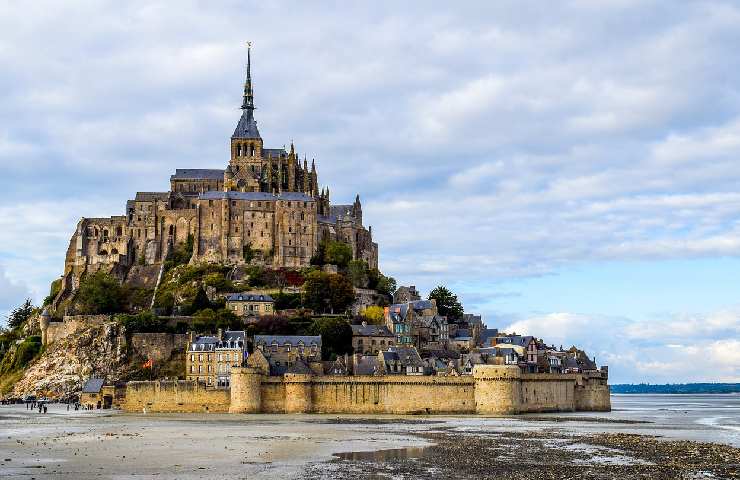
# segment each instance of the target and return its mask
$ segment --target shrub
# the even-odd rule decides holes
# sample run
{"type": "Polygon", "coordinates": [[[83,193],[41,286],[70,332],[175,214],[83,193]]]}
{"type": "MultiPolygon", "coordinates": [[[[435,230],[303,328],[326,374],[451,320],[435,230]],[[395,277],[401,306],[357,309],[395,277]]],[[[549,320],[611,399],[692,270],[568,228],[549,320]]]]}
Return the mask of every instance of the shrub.
{"type": "Polygon", "coordinates": [[[84,314],[98,314],[113,313],[122,311],[122,307],[126,301],[126,293],[118,281],[112,276],[102,271],[99,271],[94,274],[86,276],[81,283],[76,299],[77,306],[80,312],[84,314]]]}
{"type": "Polygon", "coordinates": [[[310,335],[321,335],[322,339],[322,360],[330,360],[334,359],[338,356],[352,353],[352,329],[346,320],[342,318],[331,317],[327,318],[316,318],[309,328],[310,335]]]}

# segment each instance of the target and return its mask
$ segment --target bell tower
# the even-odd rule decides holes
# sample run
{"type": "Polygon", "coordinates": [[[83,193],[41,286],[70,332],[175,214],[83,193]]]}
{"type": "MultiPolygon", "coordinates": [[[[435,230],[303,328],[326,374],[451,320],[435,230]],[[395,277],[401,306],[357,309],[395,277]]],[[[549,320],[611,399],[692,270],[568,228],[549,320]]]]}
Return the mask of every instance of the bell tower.
{"type": "Polygon", "coordinates": [[[254,97],[251,73],[251,42],[247,42],[248,48],[248,58],[246,79],[244,87],[243,100],[241,107],[242,114],[231,138],[231,149],[229,165],[233,176],[230,183],[234,189],[245,191],[259,191],[259,181],[261,172],[263,141],[258,130],[256,121],[254,117],[254,97]]]}

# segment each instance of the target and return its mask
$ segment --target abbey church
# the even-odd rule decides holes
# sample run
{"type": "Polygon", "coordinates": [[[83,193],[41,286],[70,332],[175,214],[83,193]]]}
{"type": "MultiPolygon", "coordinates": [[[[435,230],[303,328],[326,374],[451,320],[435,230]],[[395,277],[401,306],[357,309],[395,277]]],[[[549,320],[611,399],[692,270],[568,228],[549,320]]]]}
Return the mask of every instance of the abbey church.
{"type": "Polygon", "coordinates": [[[125,271],[133,265],[160,265],[174,247],[189,240],[193,242],[193,260],[239,265],[251,261],[274,267],[305,267],[323,240],[343,241],[351,246],[354,259],[364,259],[372,269],[378,266],[378,245],[372,241],[372,229],[363,227],[361,202],[358,195],[352,204],[331,205],[328,187],[320,189],[315,161],[300,160],[292,143],[288,152],[283,148],[265,148],[254,115],[255,106],[251,72],[251,52],[249,52],[240,119],[230,140],[230,159],[225,169],[177,169],[170,179],[170,190],[163,192],[140,192],[126,203],[124,215],[107,218],[81,218],[73,235],[65,258],[64,289],[75,289],[82,275],[103,268],[112,272],[125,271]]]}

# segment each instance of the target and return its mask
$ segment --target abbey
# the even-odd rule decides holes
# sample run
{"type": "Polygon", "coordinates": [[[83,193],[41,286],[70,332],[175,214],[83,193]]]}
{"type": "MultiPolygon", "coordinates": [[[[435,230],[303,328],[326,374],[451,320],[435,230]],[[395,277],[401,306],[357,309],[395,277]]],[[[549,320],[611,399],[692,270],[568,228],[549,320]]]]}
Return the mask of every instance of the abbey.
{"type": "Polygon", "coordinates": [[[319,188],[318,173],[313,159],[309,168],[306,157],[301,161],[292,142],[289,151],[283,148],[265,148],[254,115],[255,108],[251,71],[251,52],[248,52],[248,64],[241,108],[242,113],[230,141],[230,159],[225,169],[177,169],[170,179],[170,190],[165,192],[138,192],[134,199],[128,201],[123,215],[106,218],[81,218],[73,235],[65,258],[64,289],[75,289],[82,274],[104,268],[114,273],[135,265],[155,265],[161,263],[176,245],[193,241],[193,260],[239,264],[251,261],[274,267],[305,267],[323,240],[335,240],[351,245],[354,259],[364,259],[372,269],[378,267],[378,245],[373,242],[371,228],[366,229],[362,222],[362,208],[358,194],[353,204],[331,205],[329,188],[319,188]]]}

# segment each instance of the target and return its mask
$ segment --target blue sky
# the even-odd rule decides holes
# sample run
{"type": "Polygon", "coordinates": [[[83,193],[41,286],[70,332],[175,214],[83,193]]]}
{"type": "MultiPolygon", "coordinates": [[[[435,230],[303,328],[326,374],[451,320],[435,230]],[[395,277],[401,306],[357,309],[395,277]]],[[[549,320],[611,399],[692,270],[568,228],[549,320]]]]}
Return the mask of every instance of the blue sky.
{"type": "Polygon", "coordinates": [[[740,56],[740,5],[733,1],[574,0],[548,4],[520,0],[493,2],[375,2],[371,4],[280,2],[176,2],[4,2],[0,7],[0,187],[0,312],[7,311],[28,295],[39,301],[62,269],[65,249],[79,217],[119,215],[134,192],[164,190],[175,167],[224,167],[228,159],[228,139],[238,118],[245,63],[244,41],[252,39],[257,119],[267,146],[276,147],[295,141],[299,152],[317,160],[321,184],[330,187],[335,202],[350,201],[360,192],[366,218],[380,244],[381,268],[404,284],[416,284],[423,292],[445,283],[460,295],[468,311],[483,313],[488,325],[537,335],[557,345],[581,344],[610,367],[613,381],[740,381],[740,190],[740,56]]]}

